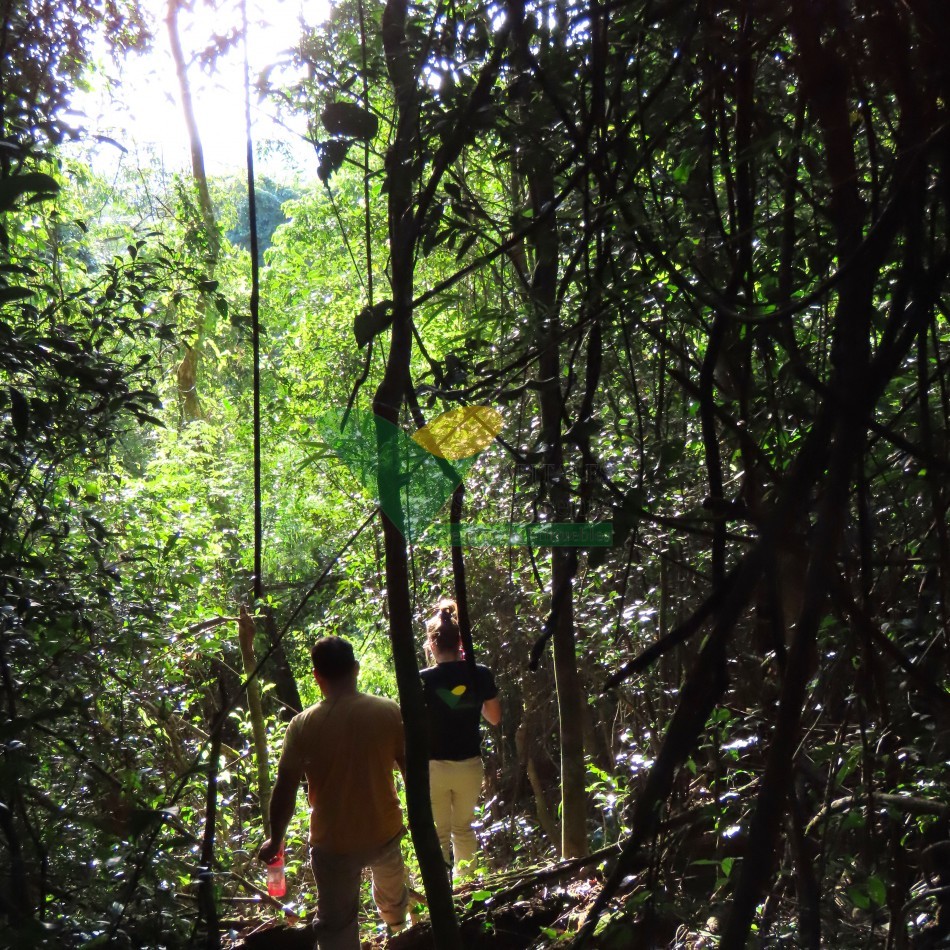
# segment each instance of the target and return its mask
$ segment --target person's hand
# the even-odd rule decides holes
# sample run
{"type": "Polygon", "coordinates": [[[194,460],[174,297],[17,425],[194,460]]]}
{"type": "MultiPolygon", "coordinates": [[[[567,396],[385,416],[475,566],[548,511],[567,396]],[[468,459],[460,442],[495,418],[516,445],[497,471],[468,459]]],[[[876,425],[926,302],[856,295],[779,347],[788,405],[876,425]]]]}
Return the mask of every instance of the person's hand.
{"type": "Polygon", "coordinates": [[[264,864],[269,864],[277,857],[281,850],[283,842],[280,840],[275,840],[268,838],[262,845],[258,853],[258,857],[264,864]]]}

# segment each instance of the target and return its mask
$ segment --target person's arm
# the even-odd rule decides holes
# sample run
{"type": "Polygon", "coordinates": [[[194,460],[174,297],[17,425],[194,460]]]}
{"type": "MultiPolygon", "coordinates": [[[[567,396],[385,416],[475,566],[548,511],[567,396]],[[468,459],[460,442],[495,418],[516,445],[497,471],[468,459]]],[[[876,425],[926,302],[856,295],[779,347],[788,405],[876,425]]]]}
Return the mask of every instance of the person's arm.
{"type": "Polygon", "coordinates": [[[303,771],[302,761],[298,748],[298,727],[299,721],[296,717],[289,725],[285,733],[280,759],[278,763],[276,781],[272,790],[269,806],[270,836],[263,844],[257,856],[264,862],[268,863],[275,859],[282,849],[285,834],[294,812],[297,791],[303,771]]]}
{"type": "Polygon", "coordinates": [[[491,725],[496,726],[500,723],[502,716],[502,710],[500,701],[498,697],[499,692],[491,671],[486,667],[478,666],[477,671],[480,684],[481,695],[485,697],[481,711],[482,715],[491,725]]]}
{"type": "Polygon", "coordinates": [[[287,828],[293,815],[296,803],[296,796],[300,781],[300,775],[292,770],[278,768],[277,778],[271,793],[269,812],[271,835],[262,845],[258,856],[262,862],[268,863],[277,857],[282,847],[287,828]]]}
{"type": "Polygon", "coordinates": [[[482,706],[482,716],[492,725],[496,726],[500,723],[502,716],[502,709],[499,697],[494,697],[485,701],[482,706]]]}

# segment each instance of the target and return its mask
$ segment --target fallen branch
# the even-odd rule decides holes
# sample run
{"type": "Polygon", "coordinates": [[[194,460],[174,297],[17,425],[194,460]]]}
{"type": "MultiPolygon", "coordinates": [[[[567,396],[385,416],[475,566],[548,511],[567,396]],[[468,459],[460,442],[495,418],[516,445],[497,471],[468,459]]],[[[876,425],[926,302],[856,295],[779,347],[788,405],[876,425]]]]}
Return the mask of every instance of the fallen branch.
{"type": "MultiPolygon", "coordinates": [[[[527,874],[507,875],[501,879],[517,877],[517,882],[503,890],[495,892],[484,902],[486,906],[502,906],[528,892],[543,886],[549,885],[571,875],[578,870],[617,855],[621,846],[619,842],[590,854],[559,863],[553,866],[544,866],[527,874]]],[[[477,890],[487,890],[486,884],[492,883],[484,881],[469,884],[455,892],[459,898],[477,890]]]]}
{"type": "MultiPolygon", "coordinates": [[[[944,817],[950,815],[950,804],[920,797],[877,792],[872,798],[875,803],[912,815],[921,816],[933,815],[944,817]]],[[[866,803],[866,797],[855,794],[836,799],[820,809],[807,825],[806,834],[810,833],[814,826],[828,814],[846,810],[851,806],[856,804],[862,808],[866,803]]]]}

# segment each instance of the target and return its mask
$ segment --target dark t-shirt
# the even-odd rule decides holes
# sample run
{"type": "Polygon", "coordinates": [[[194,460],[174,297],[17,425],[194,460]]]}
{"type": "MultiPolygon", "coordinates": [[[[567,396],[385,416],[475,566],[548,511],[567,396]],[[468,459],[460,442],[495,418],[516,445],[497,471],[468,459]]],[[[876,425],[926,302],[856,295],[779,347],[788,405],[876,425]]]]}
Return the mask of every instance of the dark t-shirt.
{"type": "Polygon", "coordinates": [[[428,716],[429,746],[429,759],[460,761],[479,756],[481,743],[479,726],[482,706],[485,701],[497,697],[498,690],[490,670],[483,665],[476,665],[474,675],[467,661],[443,662],[421,671],[428,716]]]}

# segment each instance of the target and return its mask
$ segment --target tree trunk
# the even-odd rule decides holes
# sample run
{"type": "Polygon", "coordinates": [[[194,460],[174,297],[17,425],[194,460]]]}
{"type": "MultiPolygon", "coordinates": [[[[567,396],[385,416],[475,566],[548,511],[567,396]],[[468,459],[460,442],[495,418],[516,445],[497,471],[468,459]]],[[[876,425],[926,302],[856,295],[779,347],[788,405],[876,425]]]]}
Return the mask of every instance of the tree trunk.
{"type": "Polygon", "coordinates": [[[846,526],[852,478],[865,445],[865,433],[876,396],[870,373],[870,314],[876,271],[874,256],[866,250],[858,257],[862,236],[862,203],[858,191],[854,146],[850,130],[847,69],[835,44],[823,44],[813,11],[804,3],[793,4],[792,25],[800,56],[803,87],[809,93],[824,140],[833,189],[831,205],[839,266],[850,265],[840,283],[831,360],[836,367],[829,407],[834,429],[827,475],[821,495],[802,608],[793,635],[784,672],[780,703],[764,774],[750,828],[749,842],[722,939],[723,946],[745,946],[758,903],[772,873],[776,840],[788,803],[788,791],[798,742],[807,684],[814,668],[817,636],[842,534],[846,526]]]}
{"type": "Polygon", "coordinates": [[[461,542],[461,521],[464,502],[464,483],[460,482],[452,495],[450,513],[450,525],[452,533],[452,544],[451,548],[455,594],[461,638],[466,660],[473,672],[476,664],[476,658],[468,606],[468,596],[463,548],[461,542]]]}
{"type": "MultiPolygon", "coordinates": [[[[555,520],[571,520],[571,508],[562,441],[562,408],[557,285],[559,246],[554,201],[553,157],[536,140],[519,144],[518,168],[528,187],[530,204],[536,225],[529,237],[535,259],[529,291],[542,385],[539,394],[543,441],[547,447],[544,460],[544,477],[555,520]]],[[[583,732],[584,699],[577,667],[573,607],[573,577],[576,567],[576,554],[573,549],[554,547],[551,553],[551,574],[555,681],[559,712],[562,802],[561,850],[563,859],[579,856],[587,852],[586,815],[586,791],[583,732]]],[[[525,9],[522,0],[512,0],[509,7],[515,51],[514,56],[527,72],[530,59],[525,24],[525,9]]],[[[525,102],[526,109],[538,107],[525,102]]]]}
{"type": "Polygon", "coordinates": [[[544,787],[533,750],[533,744],[536,740],[529,722],[529,713],[526,707],[523,714],[524,717],[516,732],[515,738],[516,748],[520,764],[526,774],[535,799],[536,814],[540,828],[551,844],[554,845],[561,839],[556,819],[552,815],[545,796],[544,787]]]}
{"type": "MultiPolygon", "coordinates": [[[[178,18],[182,0],[168,0],[166,23],[189,138],[192,168],[192,178],[197,192],[199,208],[207,245],[205,260],[205,280],[213,280],[220,249],[220,242],[204,164],[203,149],[195,115],[188,73],[180,36],[178,18]]],[[[198,292],[195,320],[185,343],[185,354],[177,369],[177,379],[182,411],[182,419],[185,423],[201,418],[202,411],[198,395],[198,377],[202,345],[210,303],[208,292],[198,292]]]]}
{"type": "MultiPolygon", "coordinates": [[[[269,760],[259,681],[256,677],[247,681],[248,706],[254,741],[257,776],[258,796],[263,818],[264,832],[267,838],[272,837],[269,818],[270,786],[269,760]]],[[[254,647],[255,626],[253,617],[242,604],[238,621],[239,641],[246,675],[250,677],[257,665],[254,647]]]]}
{"type": "Polygon", "coordinates": [[[275,697],[292,716],[302,711],[303,707],[298,686],[285,649],[283,640],[278,641],[278,633],[273,610],[268,606],[264,606],[264,630],[267,642],[272,649],[269,672],[275,685],[275,697]]]}
{"type": "Polygon", "coordinates": [[[387,68],[395,94],[397,117],[394,139],[386,162],[393,316],[390,345],[384,376],[376,391],[372,409],[377,417],[378,484],[384,539],[385,568],[391,643],[406,740],[406,791],[408,819],[428,903],[435,946],[441,950],[455,950],[463,945],[453,903],[451,886],[434,826],[429,789],[425,704],[416,659],[409,580],[407,540],[390,516],[401,508],[397,474],[401,469],[396,431],[400,409],[409,383],[412,340],[412,306],[416,229],[413,216],[413,177],[410,171],[415,163],[418,104],[406,30],[408,0],[388,0],[383,13],[382,32],[387,68]]]}

